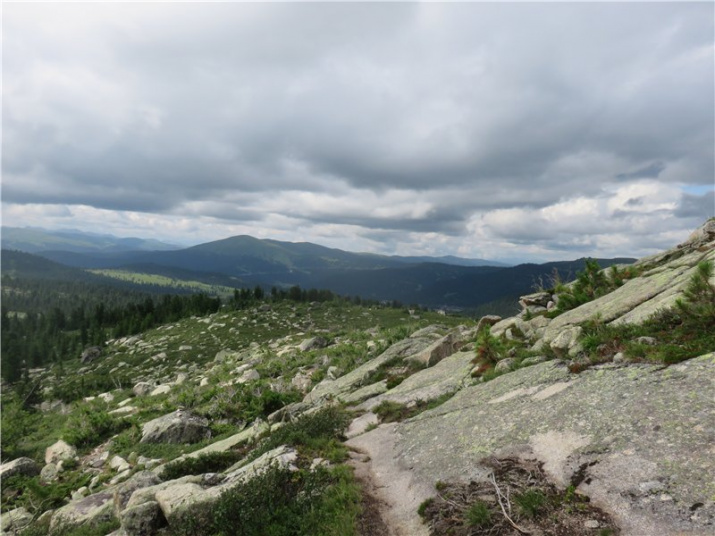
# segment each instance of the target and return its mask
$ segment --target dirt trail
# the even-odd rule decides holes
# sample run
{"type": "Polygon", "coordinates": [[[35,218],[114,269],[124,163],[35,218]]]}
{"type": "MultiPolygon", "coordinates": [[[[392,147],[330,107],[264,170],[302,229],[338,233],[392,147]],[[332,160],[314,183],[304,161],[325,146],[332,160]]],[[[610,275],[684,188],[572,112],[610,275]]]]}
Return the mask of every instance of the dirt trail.
{"type": "MultiPolygon", "coordinates": [[[[351,457],[351,464],[355,469],[357,478],[366,485],[367,494],[376,499],[376,505],[387,530],[384,534],[376,531],[375,535],[386,534],[390,536],[428,536],[429,532],[417,513],[419,505],[426,499],[434,494],[433,484],[416,480],[414,473],[408,468],[401,467],[395,456],[396,425],[383,425],[376,429],[348,440],[345,444],[355,451],[351,457]]],[[[362,536],[373,536],[365,533],[362,536]]]]}

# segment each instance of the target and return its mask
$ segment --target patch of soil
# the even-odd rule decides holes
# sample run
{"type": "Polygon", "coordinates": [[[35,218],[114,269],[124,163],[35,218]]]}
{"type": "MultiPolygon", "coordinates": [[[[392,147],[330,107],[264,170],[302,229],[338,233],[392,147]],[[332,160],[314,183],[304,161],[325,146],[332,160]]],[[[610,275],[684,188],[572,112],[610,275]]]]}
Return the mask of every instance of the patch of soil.
{"type": "Polygon", "coordinates": [[[380,500],[373,495],[369,489],[369,484],[359,478],[358,480],[362,490],[362,502],[361,500],[362,512],[358,518],[357,529],[359,536],[389,536],[390,533],[387,525],[383,519],[380,512],[383,506],[380,500]]]}
{"type": "Polygon", "coordinates": [[[616,536],[621,533],[608,514],[590,504],[588,497],[576,493],[573,486],[564,491],[559,491],[547,478],[540,463],[523,461],[512,458],[497,459],[491,458],[480,462],[491,470],[490,476],[484,481],[467,483],[437,483],[438,495],[424,503],[420,508],[420,514],[429,526],[431,536],[592,536],[616,536]]]}

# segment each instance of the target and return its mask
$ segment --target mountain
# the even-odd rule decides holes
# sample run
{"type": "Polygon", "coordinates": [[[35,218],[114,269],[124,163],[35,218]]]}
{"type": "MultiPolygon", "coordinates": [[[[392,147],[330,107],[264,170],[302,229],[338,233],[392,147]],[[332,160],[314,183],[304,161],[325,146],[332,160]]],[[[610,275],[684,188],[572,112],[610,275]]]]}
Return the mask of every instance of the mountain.
{"type": "Polygon", "coordinates": [[[180,246],[165,243],[157,240],[136,238],[121,238],[111,235],[90,233],[76,230],[54,231],[38,228],[22,228],[2,226],[2,244],[3,248],[33,253],[56,250],[76,253],[103,252],[148,251],[178,249],[180,246]]]}
{"type": "MultiPolygon", "coordinates": [[[[72,327],[73,315],[2,315],[2,373],[13,365],[18,374],[2,383],[2,531],[14,534],[62,536],[212,536],[218,534],[414,535],[471,534],[554,534],[574,536],[690,536],[712,534],[715,506],[712,495],[715,355],[715,218],[677,247],[640,260],[612,277],[602,277],[592,263],[575,283],[521,297],[519,314],[502,319],[492,316],[474,319],[332,299],[321,301],[262,295],[244,307],[208,307],[202,312],[185,311],[172,319],[100,342],[67,344],[41,351],[37,341],[57,333],[79,339],[83,330],[72,327]]],[[[146,301],[133,307],[143,315],[151,304],[146,301]]]]}
{"type": "MultiPolygon", "coordinates": [[[[585,259],[541,264],[526,264],[515,266],[469,265],[483,261],[450,257],[453,263],[421,262],[431,257],[401,257],[349,252],[310,243],[296,243],[257,238],[243,235],[172,251],[76,252],[60,251],[43,251],[42,255],[57,262],[81,268],[116,268],[141,273],[167,276],[180,273],[182,278],[227,286],[255,286],[286,288],[296,285],[306,288],[327,289],[340,294],[378,300],[385,300],[436,307],[471,309],[499,300],[503,303],[496,312],[507,313],[516,303],[516,298],[557,273],[563,281],[571,280],[585,266],[585,259]],[[512,300],[513,306],[504,307],[505,299],[512,300]]],[[[602,267],[633,262],[629,258],[597,259],[602,267]]]]}

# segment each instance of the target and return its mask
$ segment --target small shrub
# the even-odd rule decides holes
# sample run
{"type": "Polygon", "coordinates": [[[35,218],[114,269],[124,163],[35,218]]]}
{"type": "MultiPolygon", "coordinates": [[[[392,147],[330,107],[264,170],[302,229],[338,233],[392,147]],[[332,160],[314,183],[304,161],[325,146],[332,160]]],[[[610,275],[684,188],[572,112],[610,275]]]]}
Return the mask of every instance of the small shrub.
{"type": "Polygon", "coordinates": [[[433,498],[428,498],[419,505],[418,510],[418,514],[419,516],[424,518],[426,515],[427,509],[433,504],[435,499],[433,498]]]}
{"type": "Polygon", "coordinates": [[[409,412],[409,410],[405,404],[400,403],[387,400],[385,400],[373,409],[373,412],[379,417],[381,422],[386,423],[403,420],[409,412]]]}
{"type": "Polygon", "coordinates": [[[544,505],[546,504],[547,498],[544,493],[538,490],[527,490],[521,494],[514,496],[514,500],[522,514],[529,518],[533,518],[537,516],[544,505]]]}
{"type": "Polygon", "coordinates": [[[245,456],[245,452],[237,451],[228,451],[224,452],[214,452],[203,454],[197,457],[191,457],[169,463],[164,469],[162,476],[164,480],[174,480],[187,475],[195,475],[220,472],[228,468],[240,460],[245,456]]]}
{"type": "Polygon", "coordinates": [[[75,410],[67,421],[63,434],[63,439],[72,445],[79,447],[89,447],[97,445],[107,438],[129,425],[129,423],[111,415],[104,409],[96,405],[83,405],[75,410]]]}
{"type": "Polygon", "coordinates": [[[488,526],[491,522],[491,513],[487,504],[482,501],[477,501],[469,507],[465,513],[465,523],[471,527],[483,527],[488,526]]]}

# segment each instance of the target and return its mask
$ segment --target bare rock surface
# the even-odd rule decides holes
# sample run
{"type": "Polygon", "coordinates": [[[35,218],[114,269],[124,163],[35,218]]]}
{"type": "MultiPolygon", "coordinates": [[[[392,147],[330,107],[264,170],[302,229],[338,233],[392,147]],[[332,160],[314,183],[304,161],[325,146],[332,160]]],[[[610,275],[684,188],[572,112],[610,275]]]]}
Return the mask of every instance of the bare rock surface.
{"type": "MultiPolygon", "coordinates": [[[[444,404],[397,425],[384,426],[351,439],[348,444],[370,455],[374,477],[385,484],[385,500],[396,505],[395,517],[409,497],[420,502],[438,479],[466,481],[485,477],[476,461],[496,452],[519,447],[544,463],[548,474],[563,487],[572,482],[614,516],[626,535],[658,534],[664,536],[707,534],[715,520],[715,506],[712,495],[712,477],[715,473],[714,439],[715,421],[715,354],[708,354],[668,368],[646,364],[624,368],[610,365],[573,375],[561,363],[551,361],[509,373],[486,383],[464,388],[444,404]],[[399,478],[394,472],[405,471],[410,475],[399,478]]],[[[416,519],[416,508],[410,511],[416,519]]]]}
{"type": "Polygon", "coordinates": [[[22,457],[0,465],[0,479],[8,478],[19,474],[27,476],[34,476],[40,473],[41,468],[39,466],[32,458],[22,457]]]}
{"type": "Polygon", "coordinates": [[[383,394],[369,399],[361,404],[358,409],[370,410],[377,406],[385,400],[405,404],[413,403],[419,401],[428,401],[458,390],[470,377],[470,372],[473,366],[472,361],[475,352],[458,352],[443,360],[433,367],[424,370],[409,377],[392,389],[383,394]]]}
{"type": "Polygon", "coordinates": [[[210,431],[207,419],[199,417],[185,411],[178,410],[143,424],[141,443],[171,443],[175,444],[188,443],[194,443],[205,439],[210,436],[210,431]]]}

